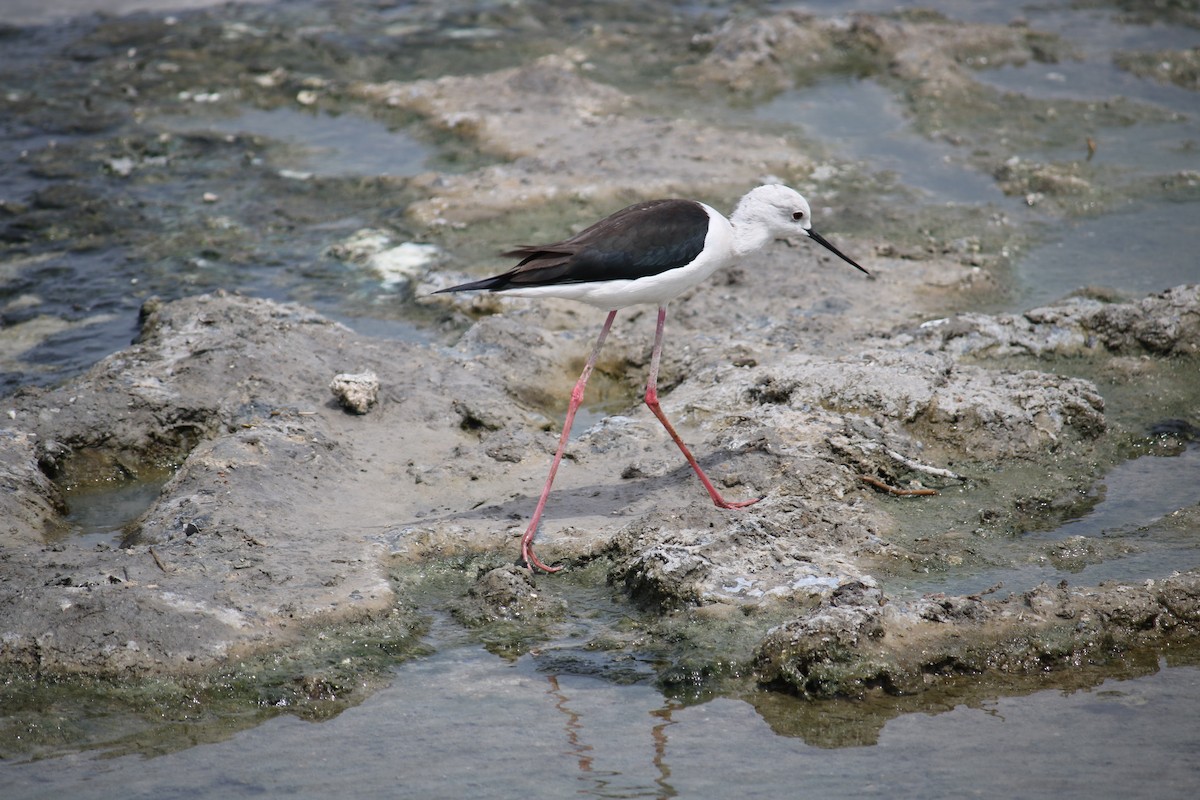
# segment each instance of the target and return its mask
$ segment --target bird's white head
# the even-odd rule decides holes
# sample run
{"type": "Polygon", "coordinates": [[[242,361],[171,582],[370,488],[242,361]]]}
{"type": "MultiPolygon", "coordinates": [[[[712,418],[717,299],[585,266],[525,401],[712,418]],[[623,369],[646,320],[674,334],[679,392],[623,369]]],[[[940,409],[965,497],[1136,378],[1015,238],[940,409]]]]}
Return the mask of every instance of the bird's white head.
{"type": "Polygon", "coordinates": [[[757,187],[746,194],[736,206],[730,220],[734,230],[735,250],[741,254],[752,252],[764,246],[772,239],[784,239],[791,236],[802,235],[809,237],[845,261],[866,274],[870,273],[841,252],[812,229],[811,210],[807,200],[795,190],[781,184],[769,184],[757,187]]]}
{"type": "Polygon", "coordinates": [[[779,184],[761,185],[747,193],[739,202],[733,213],[731,220],[735,227],[756,228],[767,234],[769,238],[784,238],[798,234],[805,235],[811,228],[811,210],[805,198],[793,189],[779,184]]]}

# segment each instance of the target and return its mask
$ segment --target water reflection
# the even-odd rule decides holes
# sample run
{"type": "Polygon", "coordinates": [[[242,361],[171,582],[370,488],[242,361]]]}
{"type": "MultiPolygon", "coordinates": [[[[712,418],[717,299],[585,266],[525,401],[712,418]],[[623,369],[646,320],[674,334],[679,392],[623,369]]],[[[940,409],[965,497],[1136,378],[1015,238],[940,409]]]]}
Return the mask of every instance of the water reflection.
{"type": "MultiPolygon", "coordinates": [[[[549,687],[545,693],[554,699],[555,708],[564,717],[563,730],[568,747],[566,753],[576,758],[580,780],[589,785],[589,789],[579,790],[580,794],[602,797],[653,797],[659,800],[676,797],[680,794],[670,783],[671,769],[667,761],[668,728],[676,724],[673,714],[678,709],[683,708],[684,704],[668,699],[661,707],[650,710],[649,715],[655,720],[649,731],[649,740],[652,747],[651,762],[657,774],[654,778],[654,788],[621,785],[622,772],[598,770],[595,765],[596,758],[593,746],[585,742],[584,729],[584,714],[570,707],[571,699],[560,683],[558,675],[546,675],[549,687]]],[[[601,741],[609,734],[600,731],[601,741]]]]}
{"type": "MultiPolygon", "coordinates": [[[[546,680],[550,686],[546,691],[554,700],[554,706],[564,717],[563,729],[569,753],[576,757],[581,780],[591,784],[594,790],[581,790],[580,794],[593,794],[597,796],[615,796],[610,793],[618,789],[620,772],[596,770],[593,746],[583,741],[583,714],[571,708],[570,699],[559,682],[558,675],[547,675],[546,680]]],[[[652,790],[652,794],[639,794],[635,796],[653,796],[657,799],[675,798],[680,795],[667,779],[671,777],[671,766],[667,762],[667,729],[677,723],[672,716],[676,710],[684,708],[684,704],[668,698],[661,708],[649,710],[649,714],[655,721],[649,732],[654,754],[650,760],[658,774],[654,779],[656,790],[652,790]]],[[[633,796],[627,793],[639,789],[626,787],[616,796],[633,796]]]]}
{"type": "Polygon", "coordinates": [[[569,752],[577,756],[579,771],[586,774],[592,772],[593,762],[591,755],[592,747],[583,743],[581,735],[582,727],[581,716],[569,707],[569,700],[560,687],[557,675],[548,675],[547,680],[550,687],[546,692],[555,699],[555,707],[565,718],[564,728],[567,742],[569,746],[569,752]]]}

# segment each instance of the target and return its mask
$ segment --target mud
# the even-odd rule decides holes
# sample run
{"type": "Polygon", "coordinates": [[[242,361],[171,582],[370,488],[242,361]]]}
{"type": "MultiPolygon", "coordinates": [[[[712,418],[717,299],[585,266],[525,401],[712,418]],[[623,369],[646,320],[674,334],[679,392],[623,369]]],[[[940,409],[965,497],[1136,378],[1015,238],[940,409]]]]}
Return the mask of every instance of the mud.
{"type": "MultiPolygon", "coordinates": [[[[1085,491],[1136,439],[1089,371],[1131,392],[1147,372],[1180,373],[1183,418],[1194,419],[1200,295],[1194,284],[1137,300],[1091,295],[1019,314],[949,313],[1002,287],[1010,244],[1025,235],[991,209],[893,210],[876,179],[796,138],[745,128],[732,112],[701,121],[655,110],[669,89],[651,98],[590,77],[596,66],[628,55],[629,40],[597,33],[575,48],[535,46],[513,66],[395,79],[377,64],[333,81],[304,68],[307,40],[293,32],[272,38],[267,20],[243,10],[253,25],[138,19],[101,21],[69,49],[69,60],[126,79],[97,91],[87,114],[53,113],[19,90],[2,101],[24,121],[110,137],[99,146],[45,144],[22,158],[55,186],[6,204],[3,238],[25,256],[121,245],[149,260],[184,245],[191,262],[254,263],[263,229],[287,252],[351,253],[357,231],[383,229],[388,242],[434,240],[446,257],[406,268],[405,290],[442,336],[430,344],[364,336],[306,306],[217,291],[169,301],[142,295],[136,341],[59,386],[23,388],[4,400],[0,509],[0,661],[31,673],[145,677],[196,674],[310,643],[318,631],[378,623],[396,643],[420,634],[424,573],[456,569],[463,580],[448,608],[469,627],[571,624],[573,610],[548,577],[508,567],[556,442],[557,417],[601,319],[574,305],[427,295],[460,279],[469,255],[547,236],[639,197],[688,193],[724,207],[753,183],[775,178],[795,185],[823,209],[821,230],[877,276],[870,282],[802,242],[780,244],[673,303],[661,380],[664,408],[726,496],[764,498],[745,512],[712,509],[655,419],[638,403],[653,315],[643,308],[622,312],[597,371],[613,412],[571,442],[539,541],[541,558],[607,578],[636,622],[596,648],[658,654],[667,686],[733,676],[812,696],[918,692],[947,678],[1067,667],[1195,638],[1200,590],[1194,570],[1144,583],[1014,588],[1008,596],[908,595],[896,577],[1016,562],[1032,547],[1009,538],[1043,508],[1085,491]],[[185,113],[222,99],[343,109],[360,106],[477,154],[459,170],[430,170],[409,179],[319,180],[285,174],[256,160],[274,147],[241,137],[161,136],[123,127],[150,106],[179,103],[185,113]],[[58,536],[73,487],[121,483],[168,468],[174,474],[117,545],[92,547],[58,536]],[[123,181],[134,199],[201,157],[221,166],[225,181],[187,180],[172,215],[151,202],[107,203],[109,181],[123,181]],[[169,242],[142,233],[163,217],[190,219],[169,242]],[[313,224],[332,201],[347,217],[325,229],[313,224]],[[256,53],[254,63],[220,56],[238,46],[256,53]],[[913,531],[913,503],[933,520],[913,531]]],[[[979,65],[1068,58],[1054,39],[1022,26],[973,25],[922,15],[826,19],[791,13],[685,29],[671,43],[694,54],[670,79],[710,95],[789,89],[816,74],[870,73],[903,93],[920,131],[955,142],[1007,192],[1068,215],[1096,212],[1118,194],[1195,196],[1194,174],[1131,178],[1088,163],[1083,125],[1159,120],[1165,112],[1124,99],[1102,104],[1017,98],[982,86],[971,73],[979,65]],[[1079,147],[1079,158],[1030,166],[1012,153],[1032,140],[1079,147]]],[[[1103,558],[1108,543],[1065,542],[1050,554],[1064,563],[1103,558]]],[[[37,303],[15,301],[5,308],[29,324],[37,303]]],[[[1195,529],[1195,506],[1170,523],[1195,529]]],[[[388,48],[358,29],[376,59],[388,48]]],[[[330,52],[349,50],[326,29],[330,52]]]]}

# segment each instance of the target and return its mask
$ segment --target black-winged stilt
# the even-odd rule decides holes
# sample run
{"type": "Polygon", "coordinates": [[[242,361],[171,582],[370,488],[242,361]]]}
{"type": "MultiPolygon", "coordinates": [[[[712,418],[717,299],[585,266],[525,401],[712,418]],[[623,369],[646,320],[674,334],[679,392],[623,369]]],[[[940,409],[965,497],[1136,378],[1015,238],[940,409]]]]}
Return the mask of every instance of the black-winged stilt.
{"type": "Polygon", "coordinates": [[[865,274],[871,274],[811,229],[811,210],[805,198],[789,187],[774,184],[760,186],[745,194],[729,219],[702,202],[680,199],[654,200],[631,205],[596,223],[571,238],[553,244],[519,247],[502,255],[522,260],[504,274],[439,290],[443,292],[482,290],[524,297],[556,297],[581,301],[609,312],[590,355],[573,390],[557,448],[545,484],[521,545],[521,559],[527,566],[553,573],[562,568],[546,566],[536,557],[532,545],[586,385],[618,309],[633,305],[657,304],[657,324],[644,400],[684,455],[718,508],[744,508],[762,498],[730,503],[721,496],[661,410],[657,393],[657,381],[668,302],[721,268],[758,251],[770,241],[795,235],[807,236],[865,274]]]}

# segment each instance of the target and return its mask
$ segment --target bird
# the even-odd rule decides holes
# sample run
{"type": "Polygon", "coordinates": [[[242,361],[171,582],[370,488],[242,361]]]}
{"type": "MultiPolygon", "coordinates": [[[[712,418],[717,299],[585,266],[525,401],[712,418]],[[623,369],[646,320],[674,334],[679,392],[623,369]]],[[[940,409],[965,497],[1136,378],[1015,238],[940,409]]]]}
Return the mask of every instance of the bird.
{"type": "Polygon", "coordinates": [[[519,246],[501,255],[521,261],[502,274],[441,289],[437,293],[480,291],[526,298],[563,298],[578,301],[608,312],[592,351],[573,389],[557,448],[544,486],[521,543],[520,565],[553,574],[563,568],[542,563],[533,549],[534,540],[587,383],[618,310],[637,305],[657,305],[658,313],[644,402],[676,444],[718,508],[741,509],[762,500],[727,501],[714,486],[660,407],[657,385],[668,303],[718,270],[755,254],[771,241],[798,236],[807,237],[871,278],[872,274],[813,230],[809,203],[800,193],[783,184],[765,184],[752,189],[738,201],[729,219],[702,201],[674,198],[643,201],[624,208],[564,240],[550,244],[519,246]]]}

